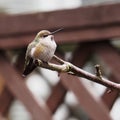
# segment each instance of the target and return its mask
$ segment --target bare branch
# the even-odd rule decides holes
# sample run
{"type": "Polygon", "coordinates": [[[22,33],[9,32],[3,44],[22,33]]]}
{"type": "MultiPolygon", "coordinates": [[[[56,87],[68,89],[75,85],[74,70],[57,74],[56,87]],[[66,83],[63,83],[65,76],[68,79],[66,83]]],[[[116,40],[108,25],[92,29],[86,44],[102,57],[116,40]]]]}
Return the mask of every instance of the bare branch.
{"type": "MultiPolygon", "coordinates": [[[[52,70],[54,71],[63,72],[73,75],[80,77],[81,77],[85,78],[89,80],[105,86],[111,89],[115,89],[119,91],[120,91],[120,84],[116,83],[115,83],[104,78],[100,75],[101,76],[97,76],[96,74],[94,75],[88,72],[81,69],[69,62],[67,62],[56,56],[53,57],[57,60],[56,61],[60,63],[62,65],[59,65],[51,63],[45,63],[39,60],[36,60],[35,63],[37,66],[52,70]]],[[[101,72],[99,68],[97,66],[96,70],[97,68],[97,75],[100,71],[101,72]]]]}

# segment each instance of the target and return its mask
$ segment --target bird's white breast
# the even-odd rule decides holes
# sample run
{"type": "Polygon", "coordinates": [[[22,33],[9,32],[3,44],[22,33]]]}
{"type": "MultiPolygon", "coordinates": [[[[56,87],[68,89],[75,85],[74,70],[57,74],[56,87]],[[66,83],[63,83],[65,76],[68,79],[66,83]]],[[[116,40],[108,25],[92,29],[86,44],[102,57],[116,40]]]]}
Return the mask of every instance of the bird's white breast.
{"type": "Polygon", "coordinates": [[[55,52],[57,44],[56,46],[56,44],[54,40],[55,39],[51,39],[51,35],[47,37],[42,40],[40,40],[40,42],[35,46],[37,47],[32,48],[31,51],[31,56],[36,59],[39,59],[45,62],[47,62],[51,60],[55,52]],[[37,51],[37,55],[35,55],[36,49],[37,51]],[[40,51],[37,50],[38,48],[39,50],[40,51]]]}

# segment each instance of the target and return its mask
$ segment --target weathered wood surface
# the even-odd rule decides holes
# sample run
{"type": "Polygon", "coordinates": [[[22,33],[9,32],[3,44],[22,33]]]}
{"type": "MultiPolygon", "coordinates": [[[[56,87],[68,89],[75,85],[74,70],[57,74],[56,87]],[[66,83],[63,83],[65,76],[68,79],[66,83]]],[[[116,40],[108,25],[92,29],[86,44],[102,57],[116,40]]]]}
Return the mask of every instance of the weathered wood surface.
{"type": "Polygon", "coordinates": [[[0,48],[4,49],[7,48],[12,48],[12,47],[16,48],[21,47],[25,47],[29,42],[33,40],[37,32],[43,29],[54,30],[62,27],[65,28],[62,32],[60,32],[55,36],[57,43],[61,44],[64,43],[71,42],[73,43],[87,41],[97,41],[101,39],[104,39],[108,40],[109,38],[120,37],[120,18],[119,14],[120,8],[120,4],[108,4],[110,5],[91,6],[78,8],[78,9],[49,12],[38,13],[34,14],[22,15],[13,15],[15,16],[1,15],[0,18],[0,48]]]}
{"type": "Polygon", "coordinates": [[[34,97],[25,84],[22,79],[23,79],[15,69],[14,67],[9,64],[11,63],[8,63],[5,59],[4,60],[2,56],[0,56],[0,73],[3,78],[5,81],[7,87],[12,94],[22,102],[23,102],[23,103],[31,114],[33,119],[36,120],[41,120],[39,119],[46,120],[51,120],[51,117],[49,111],[45,105],[44,106],[39,103],[37,99],[34,97]]]}

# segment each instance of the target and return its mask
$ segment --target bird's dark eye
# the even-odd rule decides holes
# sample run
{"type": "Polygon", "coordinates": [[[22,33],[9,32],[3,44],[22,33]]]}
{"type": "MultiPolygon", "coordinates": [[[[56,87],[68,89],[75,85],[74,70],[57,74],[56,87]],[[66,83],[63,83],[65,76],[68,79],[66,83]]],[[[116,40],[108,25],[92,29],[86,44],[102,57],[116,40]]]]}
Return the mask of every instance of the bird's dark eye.
{"type": "Polygon", "coordinates": [[[49,35],[43,35],[44,38],[48,36],[49,35]]]}

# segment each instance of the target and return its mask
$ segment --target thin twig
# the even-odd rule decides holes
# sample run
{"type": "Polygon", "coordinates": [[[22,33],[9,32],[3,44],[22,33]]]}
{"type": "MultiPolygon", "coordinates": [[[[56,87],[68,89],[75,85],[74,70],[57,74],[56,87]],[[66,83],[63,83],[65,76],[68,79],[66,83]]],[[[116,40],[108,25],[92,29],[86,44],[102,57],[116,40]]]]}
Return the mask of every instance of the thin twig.
{"type": "Polygon", "coordinates": [[[96,72],[96,76],[100,78],[102,81],[102,73],[100,67],[101,66],[97,64],[96,66],[95,64],[96,72]]]}
{"type": "Polygon", "coordinates": [[[52,57],[58,62],[61,64],[64,64],[65,62],[65,61],[55,55],[52,57]]]}

